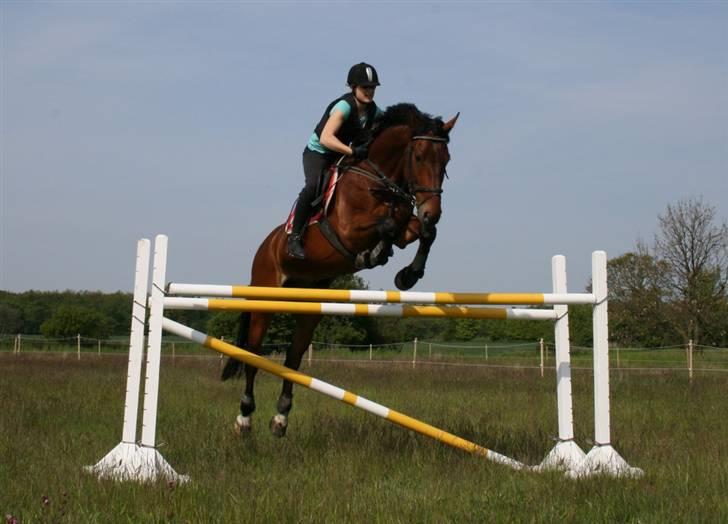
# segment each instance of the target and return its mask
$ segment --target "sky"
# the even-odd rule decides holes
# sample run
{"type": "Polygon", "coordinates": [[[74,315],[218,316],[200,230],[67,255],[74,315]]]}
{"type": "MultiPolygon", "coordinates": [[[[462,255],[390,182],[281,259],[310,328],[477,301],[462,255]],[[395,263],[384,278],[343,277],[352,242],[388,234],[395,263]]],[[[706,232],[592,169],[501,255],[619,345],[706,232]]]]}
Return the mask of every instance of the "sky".
{"type": "MultiPolygon", "coordinates": [[[[56,1],[0,0],[0,290],[133,290],[136,240],[162,233],[169,235],[168,281],[214,284],[248,283],[253,254],[270,230],[285,219],[303,182],[301,152],[327,104],[344,91],[348,67],[363,60],[376,66],[382,84],[374,99],[382,107],[401,102],[415,103],[422,111],[446,118],[462,113],[451,135],[449,174],[443,193],[443,214],[424,278],[414,289],[426,291],[551,291],[551,256],[566,255],[569,290],[582,291],[589,282],[592,250],[605,250],[612,258],[634,249],[638,239],[651,243],[667,205],[686,198],[702,197],[724,221],[728,213],[728,2],[410,2],[56,1]]],[[[415,256],[412,245],[383,267],[360,273],[372,289],[394,289],[393,276],[415,256]]]]}

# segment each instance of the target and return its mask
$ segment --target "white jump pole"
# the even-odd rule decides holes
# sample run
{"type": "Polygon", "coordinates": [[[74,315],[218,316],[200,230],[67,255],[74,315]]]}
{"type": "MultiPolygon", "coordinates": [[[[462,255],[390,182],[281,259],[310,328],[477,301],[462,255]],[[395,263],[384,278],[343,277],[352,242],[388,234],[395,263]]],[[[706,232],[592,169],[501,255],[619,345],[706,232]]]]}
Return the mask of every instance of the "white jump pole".
{"type": "MultiPolygon", "coordinates": [[[[538,467],[545,469],[565,469],[571,471],[578,470],[587,456],[574,440],[572,393],[570,358],[570,347],[568,313],[568,305],[558,304],[553,306],[557,317],[554,328],[555,340],[555,348],[558,418],[558,440],[556,445],[538,467]]],[[[557,255],[552,258],[552,280],[554,293],[567,294],[566,264],[564,255],[557,255]]]]}
{"type": "MultiPolygon", "coordinates": [[[[145,406],[142,445],[138,445],[136,439],[140,388],[143,358],[144,330],[146,323],[148,278],[149,273],[150,241],[145,238],[138,242],[131,325],[130,344],[122,441],[96,464],[85,468],[100,477],[118,480],[154,481],[161,475],[171,480],[182,482],[187,481],[188,477],[177,474],[154,447],[154,429],[156,425],[157,394],[159,370],[159,350],[156,351],[156,364],[152,350],[151,364],[147,361],[147,378],[145,382],[145,406]],[[153,396],[153,412],[151,400],[147,399],[153,396]]],[[[166,262],[166,252],[167,238],[161,235],[156,238],[155,247],[155,268],[153,279],[154,283],[164,282],[166,262]]],[[[162,302],[159,297],[151,302],[157,311],[157,321],[159,334],[155,338],[150,325],[150,350],[153,343],[161,347],[161,309],[162,302]]]]}
{"type": "Polygon", "coordinates": [[[606,473],[616,476],[640,476],[644,473],[641,469],[632,467],[627,463],[611,445],[610,428],[610,398],[608,345],[607,256],[605,251],[595,251],[592,255],[592,286],[595,297],[595,304],[593,309],[594,412],[595,434],[594,438],[595,444],[588,454],[581,467],[575,472],[575,476],[583,476],[595,473],[606,473]]]}

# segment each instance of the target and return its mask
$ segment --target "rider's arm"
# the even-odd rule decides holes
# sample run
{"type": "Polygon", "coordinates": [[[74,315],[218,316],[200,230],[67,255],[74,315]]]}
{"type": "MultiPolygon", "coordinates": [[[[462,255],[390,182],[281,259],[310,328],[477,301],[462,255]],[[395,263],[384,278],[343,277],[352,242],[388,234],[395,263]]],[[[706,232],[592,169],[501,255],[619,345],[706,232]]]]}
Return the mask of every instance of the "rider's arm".
{"type": "Polygon", "coordinates": [[[346,155],[352,155],[353,153],[352,149],[347,145],[340,141],[335,135],[341,127],[345,119],[344,112],[334,108],[321,133],[320,142],[323,146],[330,150],[346,155]]]}

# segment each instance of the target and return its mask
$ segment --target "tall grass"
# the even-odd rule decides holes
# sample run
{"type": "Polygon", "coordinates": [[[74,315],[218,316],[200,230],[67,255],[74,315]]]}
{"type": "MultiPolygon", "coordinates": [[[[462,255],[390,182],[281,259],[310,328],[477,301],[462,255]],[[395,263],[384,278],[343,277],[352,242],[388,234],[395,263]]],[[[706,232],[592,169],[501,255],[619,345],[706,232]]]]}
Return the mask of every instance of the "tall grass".
{"type": "MultiPolygon", "coordinates": [[[[82,466],[95,463],[120,440],[126,373],[126,358],[109,356],[78,361],[60,356],[2,354],[0,366],[0,511],[24,522],[652,522],[725,522],[728,518],[728,419],[727,376],[706,374],[691,384],[686,377],[657,373],[612,375],[612,425],[615,448],[633,465],[644,468],[646,477],[636,480],[597,477],[573,482],[556,473],[519,473],[450,448],[301,388],[296,389],[288,436],[281,440],[270,436],[267,425],[279,393],[280,381],[260,373],[253,433],[242,441],[230,431],[242,383],[220,383],[218,361],[191,359],[163,362],[157,440],[164,457],[180,472],[191,476],[189,484],[175,485],[162,481],[149,485],[98,480],[82,471],[82,466]]],[[[313,362],[313,375],[527,463],[536,465],[552,447],[556,428],[555,379],[552,371],[543,379],[536,370],[420,367],[386,364],[313,362]]],[[[587,451],[593,431],[591,373],[574,371],[576,438],[587,451]]]]}

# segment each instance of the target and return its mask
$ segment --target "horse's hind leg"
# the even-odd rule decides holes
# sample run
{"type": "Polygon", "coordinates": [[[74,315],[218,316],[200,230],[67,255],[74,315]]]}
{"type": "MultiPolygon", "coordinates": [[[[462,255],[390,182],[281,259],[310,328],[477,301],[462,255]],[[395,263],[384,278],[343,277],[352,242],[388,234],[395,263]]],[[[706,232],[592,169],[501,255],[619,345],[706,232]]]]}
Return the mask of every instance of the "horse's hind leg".
{"type": "MultiPolygon", "coordinates": [[[[297,370],[301,363],[303,357],[312,339],[314,332],[322,317],[319,315],[301,315],[296,318],[296,327],[291,348],[287,352],[284,365],[291,369],[297,370]]],[[[288,424],[288,415],[292,407],[292,390],[293,386],[292,382],[284,380],[281,393],[277,405],[277,414],[270,420],[270,429],[273,434],[278,437],[283,437],[286,432],[288,424]]]]}
{"type": "MultiPolygon", "coordinates": [[[[241,434],[250,432],[252,425],[252,414],[255,410],[254,387],[255,379],[258,369],[246,363],[244,369],[246,382],[244,392],[241,398],[240,407],[240,415],[237,416],[234,428],[237,433],[241,434]]],[[[260,354],[264,337],[271,319],[271,314],[253,313],[250,316],[250,322],[247,337],[247,341],[244,348],[256,354],[260,354]]],[[[242,332],[239,336],[239,340],[245,340],[242,332]]],[[[241,322],[241,329],[244,327],[241,322]]]]}

